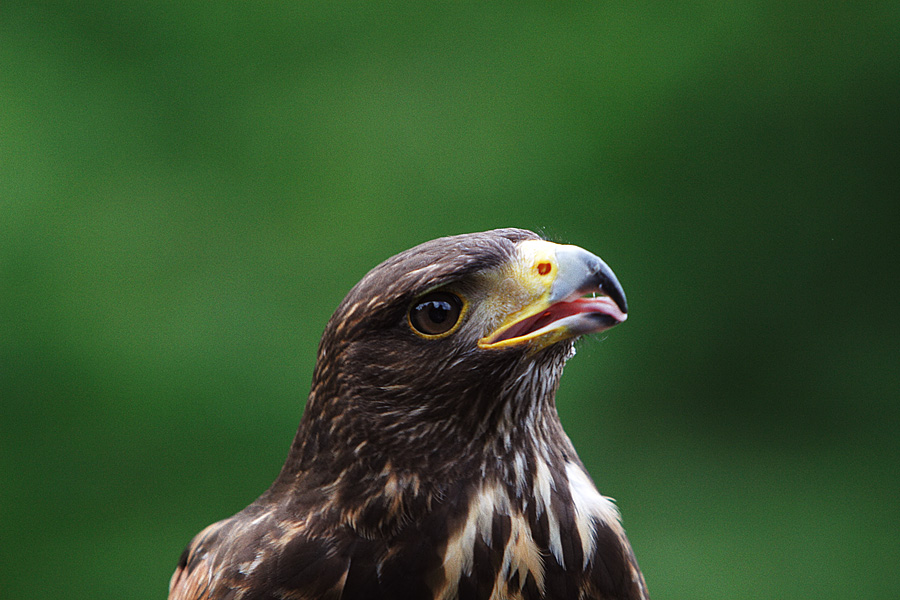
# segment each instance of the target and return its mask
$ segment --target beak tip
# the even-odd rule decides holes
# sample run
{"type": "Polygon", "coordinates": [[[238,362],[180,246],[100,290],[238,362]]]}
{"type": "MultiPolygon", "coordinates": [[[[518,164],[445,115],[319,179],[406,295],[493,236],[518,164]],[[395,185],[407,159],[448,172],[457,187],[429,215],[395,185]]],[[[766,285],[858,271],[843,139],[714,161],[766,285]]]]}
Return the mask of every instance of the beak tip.
{"type": "Polygon", "coordinates": [[[626,297],[623,288],[613,272],[601,259],[597,258],[595,264],[592,269],[599,285],[599,288],[611,299],[612,299],[623,314],[627,314],[628,310],[626,297]]]}
{"type": "Polygon", "coordinates": [[[616,291],[617,293],[611,297],[616,304],[620,309],[622,313],[627,315],[628,311],[627,301],[623,291],[622,291],[620,286],[616,291]]]}

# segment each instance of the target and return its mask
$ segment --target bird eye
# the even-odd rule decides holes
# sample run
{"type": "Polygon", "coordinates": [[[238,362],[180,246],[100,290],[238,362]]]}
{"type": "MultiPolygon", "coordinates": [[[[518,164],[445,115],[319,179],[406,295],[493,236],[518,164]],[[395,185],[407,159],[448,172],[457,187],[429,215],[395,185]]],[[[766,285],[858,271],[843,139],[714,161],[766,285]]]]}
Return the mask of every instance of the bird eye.
{"type": "Polygon", "coordinates": [[[463,302],[458,296],[445,292],[434,292],[424,296],[415,302],[409,312],[409,323],[417,333],[427,336],[435,336],[449,333],[456,325],[460,319],[463,307],[463,302]]]}

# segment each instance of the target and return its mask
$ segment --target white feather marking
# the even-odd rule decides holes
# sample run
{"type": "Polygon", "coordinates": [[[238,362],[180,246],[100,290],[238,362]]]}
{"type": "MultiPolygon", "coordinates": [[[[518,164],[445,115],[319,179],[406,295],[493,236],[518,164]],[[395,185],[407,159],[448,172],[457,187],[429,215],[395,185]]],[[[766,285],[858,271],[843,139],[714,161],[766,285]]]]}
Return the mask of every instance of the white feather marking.
{"type": "Polygon", "coordinates": [[[526,476],[526,467],[524,454],[518,451],[514,456],[514,464],[516,479],[516,493],[517,497],[521,497],[524,489],[526,476]]]}
{"type": "Polygon", "coordinates": [[[455,532],[449,541],[444,556],[443,567],[445,574],[445,588],[435,595],[436,598],[455,598],[460,577],[471,575],[474,561],[474,550],[476,541],[479,535],[489,547],[491,545],[492,523],[495,512],[508,513],[508,498],[498,486],[482,487],[470,501],[467,519],[462,528],[455,532]]]}
{"type": "Polygon", "coordinates": [[[242,563],[239,567],[239,572],[246,576],[252,575],[256,569],[262,562],[265,556],[264,552],[260,551],[261,552],[257,552],[253,561],[249,563],[242,563]]]}
{"type": "Polygon", "coordinates": [[[542,595],[545,590],[543,559],[537,545],[533,539],[531,530],[526,518],[520,514],[510,515],[511,533],[505,549],[501,569],[501,576],[495,586],[492,597],[506,598],[510,596],[515,597],[520,594],[530,572],[542,595]],[[504,593],[505,584],[511,577],[513,573],[518,573],[519,590],[512,590],[513,594],[504,593]]]}
{"type": "Polygon", "coordinates": [[[595,518],[605,523],[618,533],[622,534],[619,513],[612,501],[599,493],[587,474],[581,467],[573,463],[567,463],[566,468],[566,473],[575,510],[575,520],[582,546],[584,561],[584,569],[588,565],[595,549],[596,532],[591,519],[595,518]]]}
{"type": "Polygon", "coordinates": [[[535,480],[534,485],[537,503],[536,510],[537,517],[541,517],[542,511],[547,512],[549,532],[549,549],[561,567],[565,568],[558,516],[551,508],[551,488],[555,487],[552,476],[545,461],[539,456],[536,460],[535,480]]]}
{"type": "Polygon", "coordinates": [[[344,321],[340,325],[340,327],[343,327],[344,322],[352,316],[359,307],[361,305],[357,302],[348,307],[345,311],[344,316],[344,321]]]}
{"type": "Polygon", "coordinates": [[[256,518],[246,524],[247,528],[255,526],[267,519],[271,516],[271,512],[264,512],[256,518]]]}

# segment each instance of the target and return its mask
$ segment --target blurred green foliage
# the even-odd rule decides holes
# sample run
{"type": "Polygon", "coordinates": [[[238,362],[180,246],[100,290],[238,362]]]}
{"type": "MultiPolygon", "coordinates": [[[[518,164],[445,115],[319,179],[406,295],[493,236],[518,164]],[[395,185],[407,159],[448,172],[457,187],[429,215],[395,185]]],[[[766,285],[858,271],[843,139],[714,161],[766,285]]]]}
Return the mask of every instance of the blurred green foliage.
{"type": "Polygon", "coordinates": [[[628,292],[631,314],[627,324],[581,345],[559,392],[560,413],[603,493],[616,497],[655,598],[897,598],[900,507],[897,281],[900,3],[719,2],[691,3],[386,3],[5,1],[0,10],[0,577],[3,598],[161,598],[183,545],[204,525],[238,511],[265,489],[278,471],[300,414],[322,327],[345,292],[376,262],[428,238],[501,226],[527,227],[595,251],[610,263],[628,292]]]}

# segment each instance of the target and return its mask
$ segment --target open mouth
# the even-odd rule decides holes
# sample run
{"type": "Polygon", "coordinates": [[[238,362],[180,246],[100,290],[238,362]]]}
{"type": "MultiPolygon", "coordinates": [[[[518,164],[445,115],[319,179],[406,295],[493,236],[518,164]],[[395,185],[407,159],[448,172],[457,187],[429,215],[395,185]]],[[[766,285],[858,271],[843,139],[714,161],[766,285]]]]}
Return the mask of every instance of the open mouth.
{"type": "Polygon", "coordinates": [[[511,345],[540,337],[555,332],[562,338],[579,336],[606,330],[626,320],[627,314],[608,296],[593,296],[582,297],[569,301],[561,301],[554,303],[535,313],[520,319],[500,329],[482,341],[482,347],[495,347],[511,345]]]}

